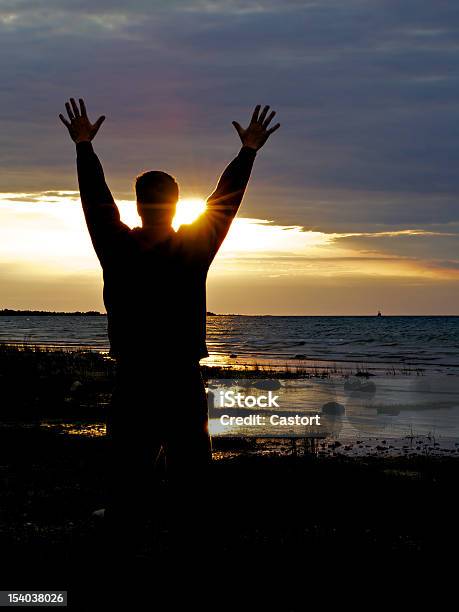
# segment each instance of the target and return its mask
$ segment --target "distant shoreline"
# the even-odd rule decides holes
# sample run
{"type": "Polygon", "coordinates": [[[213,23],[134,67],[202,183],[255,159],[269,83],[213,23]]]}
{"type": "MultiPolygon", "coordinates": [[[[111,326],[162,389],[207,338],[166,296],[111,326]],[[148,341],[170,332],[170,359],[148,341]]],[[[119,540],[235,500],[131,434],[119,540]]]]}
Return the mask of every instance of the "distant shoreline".
{"type": "MultiPolygon", "coordinates": [[[[253,317],[274,318],[371,318],[378,318],[382,319],[389,318],[458,318],[459,314],[436,314],[430,315],[426,314],[422,315],[417,314],[411,315],[394,314],[384,315],[379,317],[375,314],[335,315],[313,315],[297,314],[293,315],[265,314],[222,313],[216,313],[211,311],[207,311],[207,316],[253,317]]],[[[107,317],[106,313],[92,310],[88,311],[54,311],[32,310],[0,309],[0,316],[100,316],[107,317]]]]}
{"type": "MultiPolygon", "coordinates": [[[[53,311],[31,310],[0,309],[0,316],[106,316],[106,313],[102,313],[98,311],[71,311],[73,312],[65,311],[53,311]]],[[[207,315],[210,316],[218,316],[216,313],[210,312],[208,310],[207,315]]]]}
{"type": "Polygon", "coordinates": [[[102,313],[98,311],[75,311],[71,312],[61,311],[52,311],[30,310],[24,310],[2,309],[0,312],[0,316],[106,316],[106,313],[102,313]]]}

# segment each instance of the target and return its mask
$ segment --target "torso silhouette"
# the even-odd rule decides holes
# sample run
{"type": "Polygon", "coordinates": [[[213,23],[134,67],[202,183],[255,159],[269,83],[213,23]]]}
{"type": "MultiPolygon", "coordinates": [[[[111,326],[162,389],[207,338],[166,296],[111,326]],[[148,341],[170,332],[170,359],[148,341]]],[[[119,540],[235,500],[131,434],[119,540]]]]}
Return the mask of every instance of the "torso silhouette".
{"type": "Polygon", "coordinates": [[[244,147],[223,173],[214,193],[209,197],[207,211],[191,225],[183,225],[176,233],[172,229],[168,238],[158,243],[150,242],[147,229],[139,228],[131,229],[121,222],[118,209],[105,182],[102,167],[89,142],[77,144],[78,176],[83,207],[90,235],[103,269],[104,281],[104,301],[107,311],[111,353],[120,360],[143,360],[145,356],[160,357],[176,356],[180,359],[196,361],[208,355],[205,340],[206,314],[206,278],[209,267],[222,242],[239,207],[248,181],[255,156],[255,150],[244,147]]]}
{"type": "Polygon", "coordinates": [[[147,240],[143,240],[144,230],[140,228],[123,232],[117,236],[103,261],[104,279],[104,301],[107,309],[112,353],[119,356],[153,352],[157,356],[175,354],[188,358],[199,359],[207,355],[205,340],[205,314],[206,310],[205,287],[208,264],[203,252],[196,252],[195,242],[186,230],[174,232],[163,242],[150,246],[147,240]]]}

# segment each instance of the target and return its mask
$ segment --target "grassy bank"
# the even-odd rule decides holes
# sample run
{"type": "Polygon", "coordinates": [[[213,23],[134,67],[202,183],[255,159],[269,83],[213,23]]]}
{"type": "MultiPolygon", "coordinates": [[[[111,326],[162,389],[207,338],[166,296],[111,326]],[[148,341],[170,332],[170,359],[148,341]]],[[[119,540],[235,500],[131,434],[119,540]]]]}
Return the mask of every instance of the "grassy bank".
{"type": "MultiPolygon", "coordinates": [[[[73,419],[77,418],[104,419],[109,402],[115,375],[115,361],[105,354],[83,350],[50,349],[34,346],[14,346],[0,343],[0,383],[2,390],[1,420],[14,419],[64,418],[73,419]]],[[[232,378],[237,373],[238,378],[248,377],[253,378],[279,377],[288,378],[330,376],[328,371],[310,370],[288,367],[280,370],[254,364],[250,367],[241,367],[236,370],[226,366],[218,367],[202,366],[203,378],[232,378]]],[[[153,369],[152,378],[156,374],[153,369]]]]}
{"type": "MultiPolygon", "coordinates": [[[[0,420],[33,420],[44,418],[104,420],[109,403],[115,376],[115,362],[107,354],[81,349],[74,350],[50,348],[28,345],[0,344],[0,386],[2,390],[2,402],[0,412],[0,420]]],[[[325,379],[331,377],[347,378],[351,375],[363,378],[373,375],[362,365],[354,371],[341,369],[337,366],[318,367],[313,365],[297,364],[274,365],[253,363],[249,365],[240,364],[216,366],[202,365],[201,369],[205,381],[211,378],[240,378],[325,379]]],[[[408,375],[421,375],[420,371],[404,368],[389,370],[384,373],[391,376],[397,374],[408,375]]],[[[153,367],[152,378],[156,374],[153,367]]],[[[175,368],[172,362],[169,367],[175,368]]]]}

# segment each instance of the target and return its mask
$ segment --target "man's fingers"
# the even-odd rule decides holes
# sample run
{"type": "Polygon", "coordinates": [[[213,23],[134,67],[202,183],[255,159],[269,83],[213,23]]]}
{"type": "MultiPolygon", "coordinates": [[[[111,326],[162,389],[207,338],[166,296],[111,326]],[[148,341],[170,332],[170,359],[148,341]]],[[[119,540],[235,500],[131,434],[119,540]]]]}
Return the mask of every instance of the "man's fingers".
{"type": "Polygon", "coordinates": [[[241,137],[244,131],[244,130],[240,124],[238,122],[234,121],[233,120],[232,124],[235,128],[239,135],[241,137]]]}
{"type": "Polygon", "coordinates": [[[258,119],[258,122],[263,123],[263,122],[270,107],[269,106],[265,106],[262,111],[258,119]]]}
{"type": "Polygon", "coordinates": [[[104,121],[105,120],[105,116],[100,116],[97,120],[94,125],[95,131],[97,132],[104,121]]]}
{"type": "Polygon", "coordinates": [[[59,117],[64,125],[68,128],[70,128],[71,125],[70,122],[68,122],[62,114],[59,114],[59,117]]]}
{"type": "Polygon", "coordinates": [[[84,100],[80,98],[79,100],[81,112],[81,116],[87,118],[87,113],[85,105],[84,100]]]}
{"type": "Polygon", "coordinates": [[[71,105],[67,102],[66,101],[65,105],[69,119],[72,120],[75,118],[70,106],[71,105]]]}
{"type": "Polygon", "coordinates": [[[273,127],[268,130],[267,129],[267,134],[270,135],[274,132],[280,127],[280,123],[278,123],[273,126],[273,127]]]}
{"type": "Polygon", "coordinates": [[[262,105],[257,105],[254,110],[253,113],[251,120],[251,122],[255,122],[258,121],[258,114],[260,110],[261,106],[262,105]]]}
{"type": "Polygon", "coordinates": [[[74,98],[70,98],[70,100],[73,112],[74,112],[75,117],[79,117],[80,115],[80,113],[78,107],[74,98]]]}
{"type": "Polygon", "coordinates": [[[266,128],[267,128],[269,124],[276,114],[276,112],[275,111],[271,111],[271,112],[266,119],[263,124],[263,127],[266,128]]]}

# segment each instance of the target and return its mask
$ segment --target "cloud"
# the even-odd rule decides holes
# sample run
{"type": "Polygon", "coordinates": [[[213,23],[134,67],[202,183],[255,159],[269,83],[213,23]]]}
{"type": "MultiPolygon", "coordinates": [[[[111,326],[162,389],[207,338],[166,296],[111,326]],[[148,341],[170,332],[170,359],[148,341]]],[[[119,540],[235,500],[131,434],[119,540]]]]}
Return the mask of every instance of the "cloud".
{"type": "MultiPolygon", "coordinates": [[[[152,168],[165,169],[178,177],[184,197],[206,197],[211,191],[221,171],[239,147],[230,122],[234,119],[245,122],[254,103],[271,103],[277,110],[282,127],[259,154],[241,212],[246,218],[272,220],[263,237],[276,227],[303,228],[307,231],[285,230],[293,241],[325,236],[328,243],[309,248],[308,254],[271,250],[282,277],[290,256],[297,270],[342,270],[354,270],[361,263],[368,278],[395,262],[414,279],[431,274],[431,282],[453,282],[457,267],[459,220],[459,103],[459,5],[452,0],[436,3],[426,0],[323,0],[319,2],[259,0],[141,1],[129,4],[124,1],[5,0],[0,6],[0,191],[11,193],[10,203],[39,203],[33,194],[48,192],[47,198],[67,196],[77,188],[73,148],[57,117],[69,95],[85,96],[91,116],[108,115],[96,142],[110,187],[120,201],[132,200],[132,180],[140,170],[152,168]],[[311,249],[322,249],[319,257],[311,249]]],[[[232,254],[257,270],[253,252],[232,254]]],[[[231,259],[228,251],[222,253],[221,268],[231,259]]]]}
{"type": "MultiPolygon", "coordinates": [[[[380,295],[383,287],[389,292],[391,298],[380,302],[389,305],[392,312],[449,312],[455,312],[457,306],[455,285],[459,285],[459,262],[448,254],[457,251],[458,232],[442,232],[413,228],[409,230],[346,233],[311,231],[299,225],[279,225],[269,220],[238,216],[209,274],[210,309],[221,311],[246,312],[266,312],[266,293],[269,289],[273,296],[272,313],[318,313],[344,312],[342,292],[355,292],[354,313],[371,312],[380,306],[371,302],[370,296],[380,295]],[[412,295],[413,287],[420,289],[419,299],[407,310],[407,295],[412,295]],[[235,285],[239,286],[238,298],[227,294],[235,285]],[[324,296],[334,300],[333,305],[325,304],[324,296]],[[310,296],[307,307],[302,292],[310,296]],[[283,296],[283,305],[279,303],[278,294],[283,296]],[[364,299],[365,286],[370,297],[364,299]],[[362,303],[368,303],[368,311],[363,309],[362,303]],[[244,294],[251,287],[250,297],[244,294]]],[[[4,298],[4,307],[76,310],[101,309],[102,277],[85,225],[77,191],[49,191],[0,194],[0,284],[4,298]]],[[[118,201],[123,220],[133,227],[138,222],[133,201],[118,201]]],[[[350,301],[345,297],[345,312],[350,313],[350,301]]]]}

